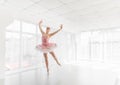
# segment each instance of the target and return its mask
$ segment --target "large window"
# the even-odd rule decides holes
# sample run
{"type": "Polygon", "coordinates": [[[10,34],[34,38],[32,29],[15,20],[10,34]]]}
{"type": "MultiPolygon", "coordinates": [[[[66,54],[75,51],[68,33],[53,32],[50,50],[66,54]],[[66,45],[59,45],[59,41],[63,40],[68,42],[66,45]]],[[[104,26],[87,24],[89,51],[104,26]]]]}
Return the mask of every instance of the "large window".
{"type": "Polygon", "coordinates": [[[18,68],[19,67],[19,63],[20,51],[20,22],[16,20],[14,22],[9,25],[6,29],[7,30],[6,33],[6,66],[9,68],[13,69],[14,68],[18,68]]]}
{"type": "Polygon", "coordinates": [[[6,66],[10,69],[15,69],[23,67],[31,66],[37,63],[34,61],[37,60],[35,47],[37,40],[37,30],[36,25],[24,22],[18,20],[14,20],[14,22],[9,25],[6,29],[6,66]]]}
{"type": "Polygon", "coordinates": [[[89,41],[90,39],[89,43],[90,41],[89,45],[91,46],[89,46],[90,54],[90,59],[94,61],[102,61],[104,56],[103,54],[104,48],[103,50],[104,43],[103,38],[104,40],[103,33],[104,32],[98,31],[95,31],[91,32],[91,33],[89,41]]]}
{"type": "Polygon", "coordinates": [[[83,32],[79,34],[76,36],[76,40],[77,46],[76,44],[77,48],[77,58],[78,62],[80,60],[89,60],[90,56],[89,57],[90,53],[89,50],[90,52],[89,48],[90,44],[89,46],[90,42],[90,38],[89,38],[91,33],[89,32],[83,32]]]}
{"type": "Polygon", "coordinates": [[[93,31],[81,32],[80,34],[76,35],[77,45],[77,51],[78,49],[77,56],[77,60],[80,61],[84,59],[84,60],[97,61],[107,62],[118,63],[120,62],[120,39],[119,35],[120,37],[120,32],[119,28],[114,28],[116,29],[102,30],[93,31]]]}
{"type": "Polygon", "coordinates": [[[19,33],[10,32],[6,32],[6,63],[8,68],[18,68],[19,64],[20,50],[20,37],[19,33]]]}
{"type": "Polygon", "coordinates": [[[119,38],[120,34],[120,30],[119,29],[115,29],[113,30],[104,32],[105,41],[104,44],[104,50],[105,52],[104,53],[105,59],[115,63],[119,63],[120,61],[120,36],[119,38]]]}

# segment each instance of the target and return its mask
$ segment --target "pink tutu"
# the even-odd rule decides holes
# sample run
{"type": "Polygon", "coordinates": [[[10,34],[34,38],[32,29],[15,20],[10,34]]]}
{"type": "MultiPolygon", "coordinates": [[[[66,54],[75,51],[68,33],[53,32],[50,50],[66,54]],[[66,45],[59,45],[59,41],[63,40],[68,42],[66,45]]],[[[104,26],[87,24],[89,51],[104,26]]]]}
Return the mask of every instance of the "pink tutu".
{"type": "Polygon", "coordinates": [[[54,43],[50,43],[48,42],[49,40],[47,36],[43,35],[42,38],[42,44],[40,44],[36,46],[37,50],[39,50],[43,52],[44,53],[50,52],[53,51],[54,47],[55,49],[57,45],[54,43]]]}
{"type": "Polygon", "coordinates": [[[54,47],[55,49],[57,45],[54,43],[49,43],[46,45],[40,44],[36,46],[37,50],[39,50],[45,53],[53,51],[54,47]]]}

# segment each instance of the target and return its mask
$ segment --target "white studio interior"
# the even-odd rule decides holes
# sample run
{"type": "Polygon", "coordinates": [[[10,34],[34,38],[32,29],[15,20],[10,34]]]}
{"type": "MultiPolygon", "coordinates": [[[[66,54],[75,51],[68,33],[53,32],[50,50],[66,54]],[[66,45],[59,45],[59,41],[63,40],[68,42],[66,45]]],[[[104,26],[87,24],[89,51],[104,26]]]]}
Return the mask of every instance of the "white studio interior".
{"type": "Polygon", "coordinates": [[[0,0],[0,85],[120,85],[120,0],[0,0]],[[42,52],[36,50],[35,47],[37,44],[41,43],[41,35],[39,30],[39,26],[38,24],[40,20],[43,20],[43,31],[47,26],[51,26],[51,31],[55,31],[59,28],[60,24],[63,24],[63,29],[50,40],[57,43],[57,47],[54,51],[62,66],[60,68],[49,54],[48,54],[50,73],[48,77],[47,75],[45,65],[45,61],[42,52]]]}

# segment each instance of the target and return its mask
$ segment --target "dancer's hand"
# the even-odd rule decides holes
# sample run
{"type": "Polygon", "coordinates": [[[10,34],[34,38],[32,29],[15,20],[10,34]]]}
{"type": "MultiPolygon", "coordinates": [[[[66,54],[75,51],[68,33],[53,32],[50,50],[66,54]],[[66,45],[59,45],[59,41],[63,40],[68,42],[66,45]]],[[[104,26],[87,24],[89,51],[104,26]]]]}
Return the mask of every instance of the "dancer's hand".
{"type": "Polygon", "coordinates": [[[60,29],[64,28],[63,27],[62,23],[60,26],[60,29]]]}

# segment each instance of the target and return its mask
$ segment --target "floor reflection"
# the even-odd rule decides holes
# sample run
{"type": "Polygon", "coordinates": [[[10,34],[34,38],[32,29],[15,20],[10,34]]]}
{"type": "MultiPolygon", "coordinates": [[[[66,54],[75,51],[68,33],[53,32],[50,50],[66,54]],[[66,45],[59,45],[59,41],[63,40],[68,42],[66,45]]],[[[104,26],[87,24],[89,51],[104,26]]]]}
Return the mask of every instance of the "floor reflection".
{"type": "Polygon", "coordinates": [[[114,85],[116,81],[116,77],[111,71],[104,69],[94,69],[88,66],[88,67],[81,66],[75,65],[64,65],[61,67],[57,67],[59,66],[53,67],[50,69],[50,75],[48,76],[46,72],[46,69],[45,68],[41,68],[30,70],[25,71],[23,72],[12,74],[6,75],[5,80],[5,85],[114,85]]]}

